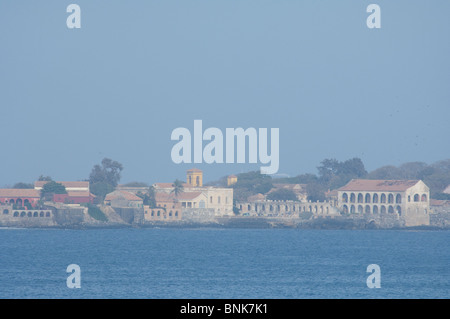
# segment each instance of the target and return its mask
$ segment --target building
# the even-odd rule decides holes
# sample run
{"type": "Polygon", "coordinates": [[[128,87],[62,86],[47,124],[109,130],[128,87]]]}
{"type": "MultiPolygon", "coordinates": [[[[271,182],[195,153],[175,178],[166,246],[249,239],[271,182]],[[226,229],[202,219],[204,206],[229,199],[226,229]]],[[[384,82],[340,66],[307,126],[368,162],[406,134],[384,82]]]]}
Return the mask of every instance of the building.
{"type": "MultiPolygon", "coordinates": [[[[93,203],[96,196],[91,193],[88,181],[57,181],[56,183],[62,184],[65,187],[67,194],[54,194],[52,200],[54,202],[70,204],[93,203]]],[[[34,189],[40,191],[43,187],[49,181],[36,181],[34,185],[34,189]]]]}
{"type": "Polygon", "coordinates": [[[40,191],[35,189],[0,189],[0,203],[4,205],[12,205],[13,207],[22,208],[36,207],[40,199],[40,191]]]}
{"type": "Polygon", "coordinates": [[[343,213],[356,214],[371,214],[378,215],[389,214],[396,215],[404,221],[406,226],[429,225],[430,200],[429,189],[421,180],[376,180],[354,179],[344,186],[338,189],[338,207],[343,213]]]}
{"type": "Polygon", "coordinates": [[[238,178],[237,177],[236,175],[229,175],[227,178],[227,186],[231,186],[236,183],[237,183],[238,178]]]}
{"type": "MultiPolygon", "coordinates": [[[[191,169],[187,171],[188,182],[183,184],[183,191],[179,194],[179,198],[169,197],[171,201],[178,201],[182,205],[184,201],[187,205],[185,206],[181,206],[181,209],[213,209],[215,216],[233,215],[233,189],[209,186],[203,186],[203,175],[201,170],[197,169],[191,169]]],[[[173,183],[155,183],[153,185],[155,192],[155,197],[162,193],[171,195],[173,193],[174,187],[173,183]]],[[[158,201],[157,202],[157,206],[159,206],[158,201]]]]}
{"type": "Polygon", "coordinates": [[[195,168],[187,170],[187,178],[186,180],[189,185],[197,187],[202,187],[203,185],[203,174],[201,170],[195,168]]]}
{"type": "Polygon", "coordinates": [[[121,190],[117,190],[110,193],[105,196],[104,204],[107,205],[115,207],[123,207],[142,208],[143,206],[143,199],[130,192],[125,191],[121,190]]]}

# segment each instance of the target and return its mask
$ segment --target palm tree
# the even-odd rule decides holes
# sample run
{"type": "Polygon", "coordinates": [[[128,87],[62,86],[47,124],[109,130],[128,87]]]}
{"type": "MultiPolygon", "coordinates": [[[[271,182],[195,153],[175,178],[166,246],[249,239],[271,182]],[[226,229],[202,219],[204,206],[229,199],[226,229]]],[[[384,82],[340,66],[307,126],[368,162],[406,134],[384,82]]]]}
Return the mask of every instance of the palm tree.
{"type": "Polygon", "coordinates": [[[183,182],[177,179],[176,179],[172,185],[174,187],[172,191],[171,191],[175,196],[176,202],[177,200],[178,195],[184,191],[183,182]]]}

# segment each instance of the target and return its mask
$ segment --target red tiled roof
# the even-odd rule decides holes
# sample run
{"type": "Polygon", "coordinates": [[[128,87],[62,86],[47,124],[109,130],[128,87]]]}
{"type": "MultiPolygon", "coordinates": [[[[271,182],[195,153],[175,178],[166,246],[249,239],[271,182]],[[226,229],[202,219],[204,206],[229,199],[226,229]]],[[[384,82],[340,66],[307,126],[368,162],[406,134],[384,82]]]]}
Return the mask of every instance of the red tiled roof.
{"type": "Polygon", "coordinates": [[[88,191],[69,191],[67,192],[69,197],[96,197],[96,196],[88,191]]]}
{"type": "Polygon", "coordinates": [[[39,190],[31,189],[0,189],[0,197],[14,198],[17,197],[25,197],[40,198],[40,192],[39,190]]]}
{"type": "Polygon", "coordinates": [[[120,190],[116,190],[106,195],[105,200],[107,201],[117,199],[125,199],[131,201],[142,201],[143,199],[130,192],[120,190]]]}
{"type": "Polygon", "coordinates": [[[404,191],[413,186],[417,184],[420,180],[378,180],[356,179],[352,179],[349,183],[342,187],[337,190],[342,191],[400,191],[404,191]]]}

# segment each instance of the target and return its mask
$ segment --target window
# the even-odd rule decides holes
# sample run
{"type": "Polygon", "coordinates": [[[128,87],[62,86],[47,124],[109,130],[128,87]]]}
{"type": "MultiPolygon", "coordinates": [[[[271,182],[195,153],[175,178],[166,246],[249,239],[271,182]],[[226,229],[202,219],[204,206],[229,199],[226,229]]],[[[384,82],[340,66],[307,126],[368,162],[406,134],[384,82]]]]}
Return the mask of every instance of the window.
{"type": "Polygon", "coordinates": [[[220,196],[218,196],[218,204],[220,204],[221,200],[220,196]]]}
{"type": "Polygon", "coordinates": [[[213,198],[214,197],[210,196],[210,201],[211,205],[213,202],[213,198]]]}

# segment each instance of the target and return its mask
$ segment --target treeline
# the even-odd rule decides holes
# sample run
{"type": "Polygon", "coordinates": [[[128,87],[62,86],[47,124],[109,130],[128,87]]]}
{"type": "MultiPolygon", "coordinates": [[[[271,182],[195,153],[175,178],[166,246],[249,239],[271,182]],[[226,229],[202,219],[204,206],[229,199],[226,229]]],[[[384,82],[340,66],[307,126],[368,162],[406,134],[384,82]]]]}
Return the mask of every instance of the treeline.
{"type": "MultiPolygon", "coordinates": [[[[237,174],[238,182],[230,187],[234,187],[234,196],[237,201],[245,201],[248,197],[259,193],[266,194],[269,190],[273,188],[273,184],[281,183],[296,184],[305,184],[308,199],[314,201],[322,201],[326,199],[327,192],[343,186],[353,179],[359,178],[364,179],[411,180],[423,180],[430,188],[431,197],[435,199],[450,199],[450,195],[442,193],[443,191],[450,183],[450,159],[439,161],[430,165],[422,162],[411,162],[403,164],[399,166],[384,166],[367,173],[364,164],[360,158],[354,158],[344,161],[339,161],[335,159],[324,159],[317,168],[317,174],[301,174],[294,177],[284,178],[271,178],[270,176],[261,174],[257,171],[245,173],[237,174]]],[[[290,191],[286,190],[279,190],[268,195],[269,199],[281,200],[294,198],[295,195],[290,191]]],[[[226,176],[217,181],[210,184],[214,185],[221,186],[226,186],[226,176]]]]}

